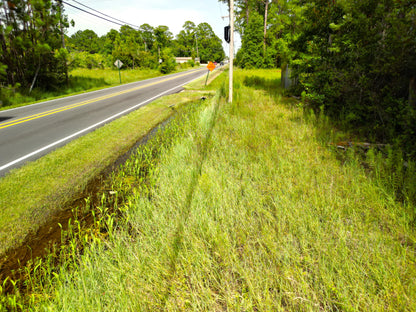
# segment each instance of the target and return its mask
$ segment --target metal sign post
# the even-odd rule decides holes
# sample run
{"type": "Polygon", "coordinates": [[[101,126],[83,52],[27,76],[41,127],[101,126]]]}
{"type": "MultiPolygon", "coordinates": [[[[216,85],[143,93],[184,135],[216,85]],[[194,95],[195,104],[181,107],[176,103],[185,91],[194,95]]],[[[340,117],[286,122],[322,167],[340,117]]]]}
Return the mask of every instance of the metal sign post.
{"type": "Polygon", "coordinates": [[[118,59],[117,59],[114,64],[118,69],[119,71],[119,76],[120,84],[122,83],[121,80],[121,76],[120,69],[123,65],[123,63],[118,59]]]}
{"type": "Polygon", "coordinates": [[[205,87],[207,85],[207,81],[209,76],[209,73],[215,69],[216,67],[216,66],[213,62],[209,62],[208,66],[207,64],[208,71],[205,83],[205,87]]]}

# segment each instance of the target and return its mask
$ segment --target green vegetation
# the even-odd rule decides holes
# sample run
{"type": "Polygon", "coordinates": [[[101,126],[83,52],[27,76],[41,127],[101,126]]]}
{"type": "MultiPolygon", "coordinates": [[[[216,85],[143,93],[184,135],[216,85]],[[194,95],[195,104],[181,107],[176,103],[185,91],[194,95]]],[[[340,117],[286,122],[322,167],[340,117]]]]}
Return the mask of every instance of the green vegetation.
{"type": "Polygon", "coordinates": [[[345,138],[344,134],[331,130],[327,121],[302,108],[296,100],[282,97],[275,86],[281,81],[279,71],[240,70],[235,73],[235,101],[231,104],[225,103],[227,86],[225,74],[213,83],[220,89],[214,99],[190,104],[145,145],[141,146],[111,180],[98,205],[94,206],[87,201],[79,210],[91,210],[94,220],[92,228],[77,231],[82,220],[72,220],[70,229],[62,235],[67,244],[55,249],[43,262],[34,262],[24,271],[27,296],[11,293],[0,300],[5,307],[21,306],[22,310],[83,311],[227,310],[288,311],[414,311],[416,307],[415,231],[413,221],[414,205],[395,202],[393,192],[381,184],[382,179],[376,167],[369,171],[360,165],[361,161],[352,149],[345,153],[341,161],[329,143],[345,138]]]}
{"type": "Polygon", "coordinates": [[[65,81],[65,74],[67,69],[64,62],[67,56],[67,51],[62,48],[62,43],[60,33],[60,25],[68,27],[68,23],[65,17],[61,15],[61,7],[57,1],[43,0],[39,0],[32,3],[31,1],[3,1],[0,10],[0,82],[13,87],[20,86],[31,90],[36,82],[43,86],[48,85],[53,88],[65,81]]]}
{"type": "Polygon", "coordinates": [[[172,95],[156,101],[93,132],[78,139],[38,160],[13,171],[0,180],[0,243],[0,254],[3,255],[5,251],[15,246],[19,246],[27,235],[35,233],[39,227],[82,193],[88,183],[106,168],[111,165],[140,139],[156,126],[171,116],[184,103],[200,98],[200,93],[181,95],[172,95]],[[167,107],[175,102],[175,109],[167,107]]]}
{"type": "Polygon", "coordinates": [[[416,160],[416,76],[416,6],[414,0],[385,0],[381,1],[367,0],[235,0],[236,28],[242,39],[241,49],[237,53],[236,62],[238,66],[245,68],[268,68],[289,66],[296,84],[289,92],[293,95],[302,96],[304,104],[320,113],[330,117],[341,130],[354,132],[367,142],[393,145],[394,153],[401,154],[405,160],[409,159],[416,160]]]}
{"type": "Polygon", "coordinates": [[[378,1],[367,0],[353,1],[336,1],[330,4],[326,1],[321,0],[304,4],[304,13],[298,30],[299,36],[289,44],[295,52],[290,62],[299,78],[299,87],[297,91],[302,93],[316,111],[322,110],[325,114],[338,121],[345,129],[359,129],[361,136],[373,142],[396,144],[402,150],[405,157],[416,159],[416,153],[413,147],[416,143],[416,112],[415,99],[410,96],[415,90],[416,56],[414,52],[416,45],[416,6],[414,1],[396,1],[392,0],[378,1]]]}
{"type": "MultiPolygon", "coordinates": [[[[140,146],[127,162],[104,183],[100,195],[84,199],[66,225],[62,225],[62,244],[54,247],[43,259],[34,259],[15,276],[4,280],[0,286],[0,310],[121,311],[135,310],[330,311],[416,311],[416,188],[415,137],[416,7],[413,0],[293,0],[236,0],[237,29],[243,38],[235,63],[245,68],[271,68],[289,64],[297,83],[291,91],[280,90],[280,70],[236,70],[234,103],[226,104],[226,76],[215,80],[209,88],[219,90],[214,98],[202,101],[195,85],[187,93],[176,96],[186,102],[172,120],[144,145],[140,146]],[[282,95],[295,94],[299,100],[282,95]]],[[[6,106],[11,94],[24,94],[57,90],[64,84],[72,85],[67,69],[86,68],[103,70],[120,58],[128,69],[148,69],[166,73],[174,70],[173,56],[196,56],[196,40],[201,44],[199,57],[218,61],[224,55],[214,34],[211,47],[204,47],[204,39],[212,35],[209,25],[185,23],[183,31],[174,39],[167,26],[142,25],[138,31],[125,26],[100,38],[91,30],[81,31],[67,39],[68,50],[61,49],[59,24],[68,26],[58,4],[48,0],[9,1],[0,8],[0,99],[6,106]]],[[[2,251],[17,242],[80,193],[87,183],[154,126],[173,114],[170,105],[177,98],[169,98],[125,117],[11,174],[0,181],[0,222],[2,251]]],[[[91,73],[82,81],[94,88],[107,83],[102,78],[92,79],[91,73]]]]}
{"type": "Polygon", "coordinates": [[[119,59],[124,63],[127,68],[157,68],[166,74],[166,67],[169,68],[172,57],[191,57],[194,61],[198,56],[200,61],[205,63],[209,61],[220,61],[224,59],[225,55],[221,41],[215,34],[209,24],[203,23],[196,25],[190,21],[186,21],[182,29],[175,39],[167,26],[159,26],[154,28],[147,24],[143,24],[138,31],[128,26],[122,26],[119,32],[115,30],[108,32],[105,36],[99,37],[91,30],[79,31],[67,39],[70,53],[69,58],[69,66],[92,68],[98,68],[111,67],[115,60],[119,59]],[[162,59],[162,64],[159,64],[159,59],[162,59]]]}
{"type": "Polygon", "coordinates": [[[201,62],[222,61],[225,56],[220,39],[216,36],[209,24],[203,23],[196,25],[190,21],[185,22],[184,28],[175,39],[167,26],[153,27],[144,23],[137,30],[127,25],[121,26],[119,31],[112,29],[105,35],[100,37],[92,30],[81,30],[69,37],[64,34],[69,25],[61,1],[43,0],[30,1],[26,0],[13,1],[3,1],[0,7],[0,106],[8,107],[19,104],[71,93],[75,90],[84,91],[92,87],[99,87],[108,83],[100,80],[94,81],[81,79],[76,75],[71,75],[71,71],[81,69],[115,69],[114,62],[119,59],[123,62],[122,73],[132,70],[136,73],[137,68],[152,75],[157,71],[163,74],[170,73],[185,66],[192,67],[199,64],[194,58],[199,57],[201,62]],[[187,65],[176,64],[175,57],[193,57],[187,65]]]}

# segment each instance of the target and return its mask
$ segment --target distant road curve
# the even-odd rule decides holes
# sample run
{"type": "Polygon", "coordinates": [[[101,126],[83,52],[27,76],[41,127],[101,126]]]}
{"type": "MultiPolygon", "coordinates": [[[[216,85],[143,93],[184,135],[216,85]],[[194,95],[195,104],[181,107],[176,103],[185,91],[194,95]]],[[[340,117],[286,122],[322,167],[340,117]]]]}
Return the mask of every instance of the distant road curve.
{"type": "Polygon", "coordinates": [[[203,68],[137,82],[49,101],[8,110],[0,111],[0,176],[4,176],[11,169],[19,167],[28,161],[32,161],[41,157],[53,150],[66,144],[72,140],[94,130],[103,125],[121,116],[141,107],[162,96],[180,91],[185,84],[206,74],[206,68],[203,68]]]}

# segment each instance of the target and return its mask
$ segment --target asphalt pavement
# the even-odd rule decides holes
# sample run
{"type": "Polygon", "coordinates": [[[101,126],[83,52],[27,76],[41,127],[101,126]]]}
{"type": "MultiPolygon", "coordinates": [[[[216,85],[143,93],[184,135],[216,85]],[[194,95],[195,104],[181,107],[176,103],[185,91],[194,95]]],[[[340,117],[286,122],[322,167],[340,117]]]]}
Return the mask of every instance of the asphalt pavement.
{"type": "Polygon", "coordinates": [[[183,89],[183,85],[207,73],[207,68],[202,68],[179,73],[150,79],[119,86],[25,106],[0,112],[0,176],[4,176],[10,170],[21,166],[25,163],[37,159],[77,138],[102,126],[107,123],[147,104],[161,96],[177,92],[183,89]]]}

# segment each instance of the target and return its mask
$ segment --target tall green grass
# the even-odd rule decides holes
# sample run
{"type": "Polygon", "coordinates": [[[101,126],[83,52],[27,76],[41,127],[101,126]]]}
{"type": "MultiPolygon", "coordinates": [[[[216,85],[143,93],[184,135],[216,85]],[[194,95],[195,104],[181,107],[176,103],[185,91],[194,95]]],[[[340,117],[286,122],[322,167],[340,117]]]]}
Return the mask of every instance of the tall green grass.
{"type": "MultiPolygon", "coordinates": [[[[404,206],[396,201],[393,193],[370,178],[353,153],[342,163],[327,145],[323,145],[319,132],[296,102],[280,96],[266,87],[279,82],[279,73],[270,71],[235,71],[235,100],[231,105],[225,102],[226,77],[222,75],[219,96],[209,101],[202,101],[192,106],[131,158],[112,181],[112,194],[121,197],[121,201],[109,200],[109,193],[105,193],[97,217],[103,226],[82,235],[64,248],[71,250],[66,262],[34,282],[23,308],[42,311],[363,311],[415,311],[416,304],[415,230],[404,206]],[[258,89],[259,80],[266,86],[258,89]],[[82,249],[70,247],[78,243],[82,249]]],[[[10,296],[2,302],[17,298],[10,296]]]]}
{"type": "Polygon", "coordinates": [[[125,153],[156,126],[166,120],[187,103],[196,101],[203,95],[208,96],[207,92],[200,94],[176,94],[164,97],[126,116],[120,118],[98,129],[35,161],[30,162],[21,168],[13,170],[0,180],[0,256],[15,246],[20,246],[27,236],[33,235],[46,221],[57,214],[84,192],[90,182],[125,153]]]}

